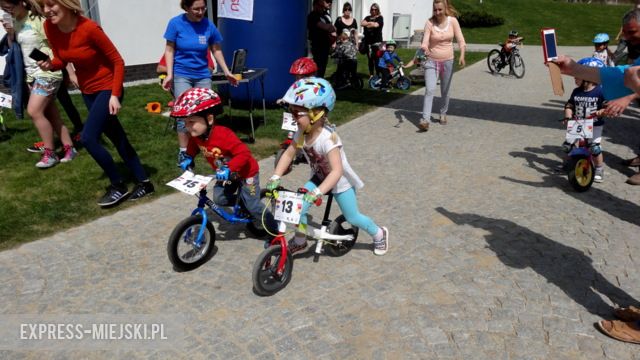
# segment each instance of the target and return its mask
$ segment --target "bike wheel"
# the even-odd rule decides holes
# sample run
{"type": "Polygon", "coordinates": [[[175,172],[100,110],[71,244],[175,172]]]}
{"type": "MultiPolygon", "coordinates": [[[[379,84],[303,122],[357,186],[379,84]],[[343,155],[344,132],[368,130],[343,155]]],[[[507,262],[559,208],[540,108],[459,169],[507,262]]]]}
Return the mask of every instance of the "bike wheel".
{"type": "Polygon", "coordinates": [[[396,83],[396,87],[401,90],[407,90],[409,89],[411,85],[411,81],[408,77],[402,76],[401,76],[397,79],[396,83]]]}
{"type": "Polygon", "coordinates": [[[199,215],[193,215],[180,222],[174,229],[170,236],[167,247],[168,256],[175,269],[182,271],[189,271],[198,267],[207,261],[213,254],[215,239],[215,231],[213,225],[207,221],[203,234],[203,238],[199,247],[195,243],[199,232],[202,226],[202,217],[199,215]]]}
{"type": "Polygon", "coordinates": [[[586,155],[577,155],[570,158],[568,170],[568,178],[571,185],[576,191],[581,192],[587,191],[592,185],[594,181],[594,169],[593,165],[586,155]]]}
{"type": "Polygon", "coordinates": [[[500,51],[496,49],[492,49],[488,54],[487,59],[487,64],[489,69],[491,73],[498,73],[500,70],[499,66],[501,62],[500,53],[500,51]]]}
{"type": "Polygon", "coordinates": [[[371,89],[377,90],[380,88],[381,84],[381,77],[377,76],[379,75],[375,75],[369,79],[369,85],[371,89]]]}
{"type": "Polygon", "coordinates": [[[340,235],[353,235],[353,241],[333,241],[327,242],[324,248],[326,253],[330,256],[337,257],[342,256],[349,252],[356,242],[359,231],[358,227],[354,227],[346,221],[345,215],[340,215],[334,220],[330,224],[328,232],[331,234],[340,235]]]}
{"type": "Polygon", "coordinates": [[[286,258],[282,274],[277,273],[278,263],[282,255],[282,249],[281,245],[274,245],[264,250],[255,261],[252,273],[253,287],[256,294],[263,296],[269,296],[274,294],[286,287],[291,278],[293,263],[290,255],[286,258]]]}
{"type": "Polygon", "coordinates": [[[518,54],[513,54],[511,58],[510,65],[510,69],[516,78],[521,78],[524,76],[525,72],[525,66],[523,61],[520,55],[518,54]]]}
{"type": "MultiPolygon", "coordinates": [[[[276,168],[279,161],[282,155],[285,151],[287,149],[279,149],[276,154],[275,156],[274,165],[274,169],[276,168]]],[[[287,173],[291,172],[293,165],[293,163],[291,163],[285,171],[283,175],[283,176],[289,174],[287,173]]]]}

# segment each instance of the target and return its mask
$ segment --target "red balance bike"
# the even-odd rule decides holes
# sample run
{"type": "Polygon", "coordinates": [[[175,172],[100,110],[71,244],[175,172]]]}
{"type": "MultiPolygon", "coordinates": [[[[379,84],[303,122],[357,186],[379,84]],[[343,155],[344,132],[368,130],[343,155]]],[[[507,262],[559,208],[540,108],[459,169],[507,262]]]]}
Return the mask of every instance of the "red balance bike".
{"type": "MultiPolygon", "coordinates": [[[[286,237],[294,231],[287,232],[287,223],[297,225],[299,224],[303,203],[302,197],[308,191],[303,188],[293,192],[280,188],[270,193],[265,191],[265,195],[271,199],[271,209],[275,219],[279,221],[279,232],[271,242],[269,247],[262,252],[255,261],[252,274],[254,293],[263,296],[270,296],[285,288],[291,279],[293,263],[292,255],[289,251],[286,237]]],[[[320,229],[307,224],[307,236],[316,240],[314,262],[319,261],[319,256],[324,250],[328,255],[336,257],[341,256],[349,252],[354,245],[358,236],[358,228],[350,225],[342,214],[333,220],[329,219],[333,196],[330,192],[327,196],[327,201],[320,229]]],[[[320,206],[323,200],[319,198],[315,205],[320,206]]]]}

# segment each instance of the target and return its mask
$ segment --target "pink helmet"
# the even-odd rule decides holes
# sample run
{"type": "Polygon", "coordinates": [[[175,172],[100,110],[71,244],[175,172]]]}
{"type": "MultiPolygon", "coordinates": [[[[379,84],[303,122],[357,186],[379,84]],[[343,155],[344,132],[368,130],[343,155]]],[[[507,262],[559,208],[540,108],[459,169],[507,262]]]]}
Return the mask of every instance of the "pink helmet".
{"type": "Polygon", "coordinates": [[[179,118],[191,116],[192,115],[221,104],[221,100],[217,93],[210,89],[202,88],[191,88],[183,93],[175,102],[171,112],[170,116],[179,118]]]}
{"type": "Polygon", "coordinates": [[[315,75],[318,69],[316,64],[313,59],[306,57],[301,57],[293,62],[289,70],[290,74],[294,75],[311,76],[315,75]]]}

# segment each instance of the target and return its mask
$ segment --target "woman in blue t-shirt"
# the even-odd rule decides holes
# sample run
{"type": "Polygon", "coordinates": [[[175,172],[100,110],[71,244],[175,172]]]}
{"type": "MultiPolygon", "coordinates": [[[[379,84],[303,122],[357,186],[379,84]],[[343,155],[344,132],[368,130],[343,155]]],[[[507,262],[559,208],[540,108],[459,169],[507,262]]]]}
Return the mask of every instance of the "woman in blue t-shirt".
{"type": "MultiPolygon", "coordinates": [[[[211,88],[211,73],[208,67],[207,56],[208,51],[212,52],[218,67],[224,73],[230,84],[237,85],[237,80],[231,73],[226,65],[220,45],[222,37],[215,25],[205,16],[207,8],[204,0],[181,0],[180,4],[185,13],[172,18],[168,24],[164,36],[166,40],[165,56],[167,67],[167,75],[163,81],[162,85],[165,90],[173,89],[173,95],[176,99],[187,90],[194,87],[205,88],[211,88]]],[[[182,162],[186,149],[189,137],[186,131],[183,119],[177,119],[177,127],[179,147],[178,164],[182,162]]]]}

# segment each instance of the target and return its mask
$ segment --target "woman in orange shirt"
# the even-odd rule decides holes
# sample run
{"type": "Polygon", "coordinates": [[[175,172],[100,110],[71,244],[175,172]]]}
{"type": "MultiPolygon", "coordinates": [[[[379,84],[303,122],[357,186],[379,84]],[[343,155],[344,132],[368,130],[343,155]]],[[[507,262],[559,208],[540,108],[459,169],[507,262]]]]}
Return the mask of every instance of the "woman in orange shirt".
{"type": "Polygon", "coordinates": [[[426,23],[421,47],[427,58],[425,65],[425,92],[422,116],[419,126],[421,132],[427,131],[431,122],[431,116],[433,100],[438,76],[440,80],[442,104],[440,110],[439,122],[443,125],[447,123],[446,115],[448,108],[450,96],[449,94],[453,71],[453,63],[454,57],[453,42],[454,36],[460,48],[459,66],[465,66],[465,41],[460,26],[456,17],[457,13],[447,0],[433,0],[433,15],[426,23]]]}
{"type": "Polygon", "coordinates": [[[123,96],[124,62],[120,54],[101,28],[93,21],[83,16],[83,11],[79,0],[44,0],[44,11],[47,18],[44,28],[54,55],[53,59],[38,62],[39,66],[45,70],[58,70],[63,68],[69,63],[73,63],[83,99],[89,111],[81,136],[81,142],[101,168],[105,171],[111,182],[104,196],[97,203],[102,207],[115,205],[127,198],[134,201],[155,191],[136,152],[129,142],[117,115],[121,107],[121,101],[123,96]],[[138,182],[130,193],[109,152],[100,144],[99,139],[103,132],[114,145],[125,164],[133,174],[138,182]]]}

